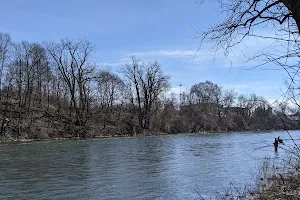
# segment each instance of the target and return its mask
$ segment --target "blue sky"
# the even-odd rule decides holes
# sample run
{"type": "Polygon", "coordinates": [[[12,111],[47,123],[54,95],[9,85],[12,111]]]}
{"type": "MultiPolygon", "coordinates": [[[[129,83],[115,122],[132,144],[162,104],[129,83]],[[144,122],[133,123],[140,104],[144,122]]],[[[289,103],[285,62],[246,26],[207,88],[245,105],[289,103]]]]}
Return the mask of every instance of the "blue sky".
{"type": "MultiPolygon", "coordinates": [[[[26,40],[32,42],[57,41],[62,38],[85,38],[92,42],[96,48],[93,58],[100,65],[104,66],[109,65],[112,71],[127,62],[131,55],[135,55],[139,59],[144,61],[157,60],[161,63],[162,68],[165,73],[171,76],[171,82],[174,92],[179,92],[179,85],[182,84],[183,90],[197,83],[209,80],[221,85],[226,89],[235,89],[241,94],[255,93],[263,96],[270,101],[274,101],[281,95],[284,88],[284,72],[277,70],[262,70],[258,68],[250,70],[258,62],[245,62],[246,58],[244,55],[251,55],[270,44],[267,40],[262,41],[255,39],[247,40],[232,52],[229,58],[224,57],[222,51],[216,53],[211,50],[212,44],[204,44],[197,53],[200,42],[196,37],[204,30],[222,20],[223,16],[215,9],[216,5],[209,3],[200,5],[194,0],[153,0],[149,1],[133,0],[53,0],[49,1],[43,0],[6,0],[1,2],[0,23],[0,31],[10,33],[14,41],[26,40]]],[[[275,68],[275,66],[268,65],[263,68],[275,68]]]]}

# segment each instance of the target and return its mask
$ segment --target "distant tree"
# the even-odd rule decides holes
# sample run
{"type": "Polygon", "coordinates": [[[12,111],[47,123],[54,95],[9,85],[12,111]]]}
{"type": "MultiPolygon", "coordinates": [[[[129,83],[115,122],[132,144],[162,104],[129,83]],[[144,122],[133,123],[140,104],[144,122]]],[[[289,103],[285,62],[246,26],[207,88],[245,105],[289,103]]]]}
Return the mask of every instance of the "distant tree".
{"type": "Polygon", "coordinates": [[[10,65],[9,69],[9,73],[13,78],[14,83],[12,84],[14,85],[18,95],[19,108],[25,108],[28,101],[26,98],[29,97],[30,90],[31,86],[31,82],[34,80],[30,77],[34,76],[34,74],[32,70],[30,70],[31,65],[30,64],[29,55],[30,57],[29,48],[29,43],[24,41],[23,42],[18,44],[14,44],[13,53],[13,61],[10,65]]]}
{"type": "Polygon", "coordinates": [[[163,74],[160,65],[157,61],[155,62],[144,63],[139,61],[136,57],[132,57],[131,62],[126,65],[122,68],[122,73],[126,78],[132,92],[132,104],[137,106],[138,111],[138,115],[139,127],[142,129],[149,129],[150,125],[150,121],[153,115],[156,111],[154,108],[155,103],[159,98],[159,96],[167,90],[170,86],[169,81],[169,77],[163,74]]]}
{"type": "Polygon", "coordinates": [[[273,120],[275,119],[274,118],[273,109],[271,108],[266,100],[262,101],[260,101],[258,105],[254,110],[251,117],[251,125],[253,129],[271,129],[277,126],[279,124],[273,124],[277,122],[273,120]]]}
{"type": "Polygon", "coordinates": [[[192,131],[199,131],[199,129],[212,130],[216,130],[220,128],[218,124],[221,120],[222,98],[222,90],[221,86],[210,81],[205,82],[201,82],[192,86],[190,90],[190,102],[191,104],[186,107],[182,110],[186,115],[190,115],[191,117],[192,128],[192,131]]]}
{"type": "Polygon", "coordinates": [[[245,95],[239,95],[237,99],[237,106],[241,108],[246,108],[247,106],[247,99],[245,95]]]}
{"type": "Polygon", "coordinates": [[[180,117],[178,110],[179,106],[178,97],[176,93],[172,92],[169,94],[165,94],[156,105],[158,108],[158,112],[155,113],[153,123],[156,131],[160,131],[168,133],[176,133],[180,132],[181,128],[180,126],[179,128],[181,122],[180,117]]]}
{"type": "Polygon", "coordinates": [[[192,99],[196,102],[194,103],[205,104],[214,104],[216,105],[220,103],[222,93],[222,89],[219,85],[215,84],[210,81],[205,81],[207,82],[201,82],[192,86],[190,92],[192,96],[192,99]]]}
{"type": "Polygon", "coordinates": [[[111,108],[118,100],[120,104],[121,102],[122,94],[125,88],[125,85],[123,81],[119,76],[108,71],[100,71],[97,76],[96,78],[97,82],[98,98],[98,102],[101,104],[102,108],[111,108]]]}
{"type": "Polygon", "coordinates": [[[4,68],[7,63],[9,54],[9,52],[11,45],[11,38],[9,34],[7,33],[1,33],[0,31],[0,101],[1,103],[2,95],[2,88],[4,73],[4,68]]]}
{"type": "Polygon", "coordinates": [[[43,87],[46,87],[47,84],[48,86],[49,80],[48,80],[51,76],[51,68],[50,68],[46,50],[43,46],[37,43],[33,43],[35,44],[31,44],[30,55],[31,53],[31,62],[32,68],[36,76],[34,82],[36,90],[35,94],[35,98],[37,99],[39,104],[41,105],[43,93],[42,92],[43,87]]]}
{"type": "Polygon", "coordinates": [[[235,102],[237,96],[237,92],[234,90],[227,90],[223,91],[222,99],[222,103],[223,107],[231,107],[235,102]]]}
{"type": "MultiPolygon", "coordinates": [[[[67,87],[68,91],[70,95],[70,117],[72,120],[73,108],[75,111],[75,120],[74,124],[78,126],[84,127],[87,121],[88,117],[90,95],[89,92],[89,86],[90,82],[94,76],[94,67],[88,63],[93,49],[91,43],[85,40],[73,41],[67,39],[63,39],[60,43],[47,43],[47,50],[53,59],[59,72],[67,87]]],[[[83,133],[82,137],[86,137],[83,133]]]]}
{"type": "Polygon", "coordinates": [[[222,92],[222,96],[219,108],[220,108],[220,111],[218,112],[223,111],[225,115],[228,111],[233,105],[234,104],[236,99],[237,93],[235,90],[226,90],[222,92]]]}
{"type": "Polygon", "coordinates": [[[123,81],[118,75],[108,71],[104,70],[105,71],[100,71],[96,76],[96,80],[97,84],[96,87],[96,91],[97,95],[96,96],[95,95],[97,104],[100,108],[97,116],[100,116],[102,124],[103,124],[103,128],[105,128],[107,123],[116,124],[118,124],[117,120],[119,120],[121,116],[122,108],[120,107],[124,106],[125,95],[126,89],[125,83],[123,81]]]}
{"type": "Polygon", "coordinates": [[[291,106],[289,106],[288,102],[276,102],[276,105],[274,109],[277,113],[284,115],[286,115],[295,114],[296,112],[295,108],[294,110],[291,106]]]}
{"type": "Polygon", "coordinates": [[[262,97],[252,93],[248,96],[244,95],[240,95],[238,98],[238,100],[237,104],[240,108],[244,108],[248,110],[249,112],[247,113],[249,113],[248,117],[251,117],[252,114],[257,107],[262,106],[268,105],[267,101],[262,97]]]}

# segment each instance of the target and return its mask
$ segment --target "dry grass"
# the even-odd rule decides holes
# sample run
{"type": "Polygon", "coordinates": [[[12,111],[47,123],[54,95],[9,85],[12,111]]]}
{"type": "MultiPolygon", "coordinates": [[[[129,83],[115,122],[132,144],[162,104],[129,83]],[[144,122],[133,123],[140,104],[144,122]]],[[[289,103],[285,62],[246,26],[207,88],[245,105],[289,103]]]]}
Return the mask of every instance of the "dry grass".
{"type": "Polygon", "coordinates": [[[300,174],[296,172],[292,173],[286,174],[279,174],[274,177],[270,179],[269,184],[267,185],[261,190],[259,199],[264,200],[268,200],[272,199],[273,200],[277,199],[294,200],[300,199],[300,174]]]}

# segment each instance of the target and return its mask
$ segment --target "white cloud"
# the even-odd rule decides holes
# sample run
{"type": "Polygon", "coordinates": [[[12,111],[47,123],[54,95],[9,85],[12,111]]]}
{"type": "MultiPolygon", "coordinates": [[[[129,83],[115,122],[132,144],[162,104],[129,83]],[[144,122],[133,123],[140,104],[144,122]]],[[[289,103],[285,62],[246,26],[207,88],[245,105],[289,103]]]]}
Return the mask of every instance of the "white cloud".
{"type": "Polygon", "coordinates": [[[157,49],[155,50],[130,52],[125,54],[125,57],[135,56],[140,57],[144,60],[145,58],[150,60],[163,58],[174,59],[179,59],[184,62],[191,65],[191,69],[197,70],[209,67],[228,68],[241,68],[250,69],[257,66],[263,62],[263,58],[252,59],[252,58],[263,52],[267,53],[271,53],[278,52],[282,49],[280,42],[273,39],[267,39],[270,38],[274,38],[278,37],[273,33],[267,32],[258,32],[257,35],[269,38],[248,37],[241,43],[230,49],[230,51],[225,55],[223,50],[214,51],[214,50],[207,48],[203,48],[199,49],[195,48],[189,50],[185,49],[157,49]]]}
{"type": "Polygon", "coordinates": [[[219,67],[223,67],[228,68],[233,66],[233,64],[230,60],[230,59],[225,57],[224,55],[217,52],[214,52],[210,50],[204,50],[206,49],[201,50],[193,49],[195,50],[171,49],[166,49],[162,50],[155,50],[147,51],[135,52],[127,53],[125,56],[129,57],[132,56],[142,57],[144,61],[145,58],[151,60],[151,59],[164,58],[181,60],[184,63],[188,64],[190,66],[186,68],[190,68],[194,70],[201,70],[201,69],[213,66],[219,67]]]}
{"type": "Polygon", "coordinates": [[[132,55],[139,57],[191,57],[195,55],[197,51],[195,50],[184,50],[177,49],[173,50],[156,50],[140,52],[132,52],[127,54],[127,56],[134,56],[132,55]]]}
{"type": "Polygon", "coordinates": [[[122,66],[126,64],[132,60],[129,58],[123,58],[116,61],[110,62],[107,61],[101,62],[98,63],[99,66],[117,67],[122,66]]]}
{"type": "Polygon", "coordinates": [[[148,59],[166,58],[173,59],[179,59],[185,63],[193,66],[190,67],[198,71],[198,68],[204,68],[213,66],[225,68],[236,67],[240,67],[243,65],[239,59],[241,57],[232,53],[227,57],[221,52],[217,52],[205,49],[198,50],[196,49],[192,50],[174,49],[159,49],[161,50],[141,51],[126,53],[125,57],[135,56],[140,57],[148,59]]]}

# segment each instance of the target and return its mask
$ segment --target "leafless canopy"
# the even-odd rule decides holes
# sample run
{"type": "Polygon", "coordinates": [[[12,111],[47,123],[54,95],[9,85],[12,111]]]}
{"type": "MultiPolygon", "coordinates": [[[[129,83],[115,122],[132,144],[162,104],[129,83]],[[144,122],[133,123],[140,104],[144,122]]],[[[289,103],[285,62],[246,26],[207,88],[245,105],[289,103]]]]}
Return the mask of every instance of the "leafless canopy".
{"type": "Polygon", "coordinates": [[[271,25],[277,31],[287,31],[291,34],[299,34],[300,20],[300,2],[296,0],[235,0],[231,1],[223,0],[219,0],[223,14],[225,12],[226,18],[221,23],[213,27],[204,33],[204,38],[213,41],[218,48],[230,48],[243,41],[245,37],[253,35],[253,31],[258,28],[266,28],[266,26],[271,25]]]}
{"type": "Polygon", "coordinates": [[[300,80],[299,67],[300,45],[300,36],[299,32],[300,28],[300,0],[231,0],[219,0],[221,10],[224,15],[225,13],[225,19],[220,23],[203,33],[201,42],[206,41],[212,42],[217,50],[221,49],[225,49],[225,54],[228,53],[231,48],[236,46],[247,38],[250,37],[272,40],[273,46],[258,52],[253,56],[247,56],[249,60],[257,59],[260,63],[252,67],[260,67],[271,62],[287,72],[289,82],[287,85],[289,92],[295,92],[294,88],[298,89],[300,80]]]}
{"type": "Polygon", "coordinates": [[[85,40],[73,41],[67,39],[63,39],[60,43],[51,43],[47,44],[47,50],[54,60],[63,80],[64,80],[68,87],[72,104],[70,106],[70,117],[72,114],[72,108],[74,108],[76,112],[76,124],[83,125],[86,123],[86,119],[88,115],[89,87],[89,82],[91,79],[91,75],[94,69],[93,66],[89,65],[89,61],[93,48],[90,42],[85,40]]]}

